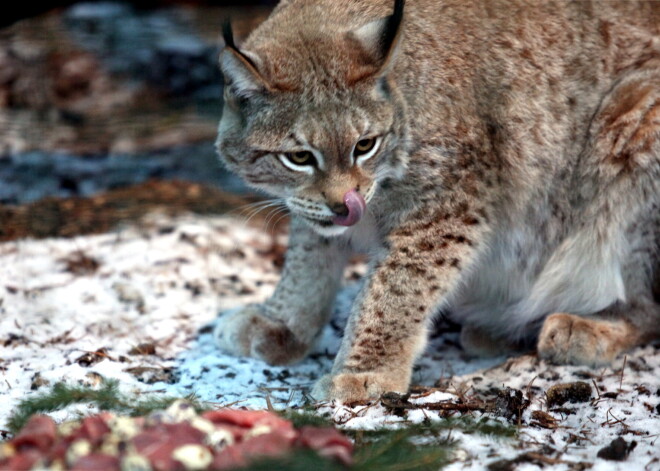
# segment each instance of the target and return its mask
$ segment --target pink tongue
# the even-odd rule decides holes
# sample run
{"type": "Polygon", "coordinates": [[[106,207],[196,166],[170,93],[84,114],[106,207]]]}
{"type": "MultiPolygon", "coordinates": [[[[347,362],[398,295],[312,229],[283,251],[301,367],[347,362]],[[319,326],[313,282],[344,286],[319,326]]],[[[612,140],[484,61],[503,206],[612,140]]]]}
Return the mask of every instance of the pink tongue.
{"type": "Polygon", "coordinates": [[[332,223],[343,226],[351,226],[357,223],[362,217],[366,209],[366,204],[361,194],[354,189],[352,189],[345,193],[343,200],[348,210],[348,214],[345,216],[335,216],[332,223]]]}

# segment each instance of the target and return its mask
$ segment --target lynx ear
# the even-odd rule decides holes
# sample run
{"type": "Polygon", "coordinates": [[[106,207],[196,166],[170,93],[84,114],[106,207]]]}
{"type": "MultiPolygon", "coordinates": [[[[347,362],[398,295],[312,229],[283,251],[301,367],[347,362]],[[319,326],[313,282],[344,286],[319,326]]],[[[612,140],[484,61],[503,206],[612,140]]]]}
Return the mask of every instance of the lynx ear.
{"type": "Polygon", "coordinates": [[[401,25],[403,17],[405,0],[395,0],[393,13],[390,16],[373,21],[351,32],[350,36],[360,44],[362,48],[369,56],[377,70],[376,75],[385,75],[389,70],[398,51],[401,40],[401,25]]]}
{"type": "Polygon", "coordinates": [[[234,41],[233,34],[230,22],[226,21],[223,26],[223,35],[225,43],[225,47],[220,56],[220,67],[225,79],[225,86],[231,93],[240,99],[247,99],[255,95],[263,92],[269,89],[267,82],[260,73],[258,69],[258,58],[248,53],[239,50],[234,41]]]}

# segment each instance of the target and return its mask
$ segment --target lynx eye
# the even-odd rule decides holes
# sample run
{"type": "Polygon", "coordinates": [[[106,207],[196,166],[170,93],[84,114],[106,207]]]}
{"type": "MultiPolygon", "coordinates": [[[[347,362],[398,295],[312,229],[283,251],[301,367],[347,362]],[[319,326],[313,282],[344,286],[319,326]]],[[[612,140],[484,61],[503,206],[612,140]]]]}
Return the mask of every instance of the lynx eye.
{"type": "Polygon", "coordinates": [[[299,151],[297,152],[290,152],[277,154],[277,156],[283,165],[293,171],[302,172],[309,174],[314,174],[314,168],[317,164],[316,158],[313,152],[309,151],[299,151]]]}
{"type": "Polygon", "coordinates": [[[368,159],[374,155],[377,151],[380,144],[381,139],[378,135],[377,137],[364,138],[359,140],[355,145],[353,151],[353,156],[359,164],[360,163],[368,159]]]}
{"type": "Polygon", "coordinates": [[[312,165],[315,163],[315,159],[313,153],[309,151],[298,151],[300,152],[284,153],[285,157],[292,163],[296,165],[312,165]]]}
{"type": "Polygon", "coordinates": [[[357,156],[361,155],[370,151],[374,146],[376,142],[376,138],[370,138],[366,139],[363,139],[357,142],[354,153],[357,156]]]}

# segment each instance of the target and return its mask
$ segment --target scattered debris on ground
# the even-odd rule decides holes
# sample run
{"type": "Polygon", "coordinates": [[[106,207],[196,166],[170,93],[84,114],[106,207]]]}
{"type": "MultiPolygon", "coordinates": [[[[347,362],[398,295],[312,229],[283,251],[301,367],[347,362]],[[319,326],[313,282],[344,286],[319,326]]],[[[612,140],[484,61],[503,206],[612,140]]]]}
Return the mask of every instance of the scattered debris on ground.
{"type": "MultiPolygon", "coordinates": [[[[379,400],[360,404],[315,403],[309,391],[319,376],[330,370],[354,296],[366,265],[357,261],[345,271],[346,287],[338,297],[332,322],[324,330],[312,354],[297,365],[274,367],[253,359],[232,357],[217,350],[211,334],[217,313],[262,300],[271,294],[278,280],[286,239],[284,232],[269,234],[231,217],[155,214],[135,225],[96,235],[83,235],[67,239],[25,239],[0,243],[0,263],[7,275],[0,283],[0,434],[10,439],[7,420],[18,404],[60,384],[102,390],[108,380],[117,380],[117,387],[126,394],[184,397],[191,395],[216,407],[225,406],[300,411],[340,427],[357,445],[377,438],[383,429],[406,432],[411,443],[443,444],[438,460],[450,470],[516,469],[573,470],[602,467],[618,456],[629,469],[651,469],[659,463],[660,350],[652,344],[632,351],[608,368],[590,369],[584,367],[551,365],[529,353],[510,358],[472,359],[460,349],[457,330],[440,325],[413,371],[413,387],[408,395],[387,394],[379,400]],[[68,270],[64,261],[77,259],[96,260],[96,270],[68,270]]],[[[101,410],[97,402],[63,404],[47,413],[58,423],[81,419],[101,410]]]]}
{"type": "Polygon", "coordinates": [[[617,461],[623,461],[627,459],[629,455],[637,445],[637,441],[626,442],[626,440],[620,437],[615,439],[608,445],[599,450],[597,456],[606,460],[617,461]]]}
{"type": "Polygon", "coordinates": [[[553,385],[546,393],[546,398],[548,407],[561,406],[567,402],[574,403],[589,401],[592,395],[592,387],[587,383],[580,381],[576,382],[570,383],[562,383],[553,385]]]}

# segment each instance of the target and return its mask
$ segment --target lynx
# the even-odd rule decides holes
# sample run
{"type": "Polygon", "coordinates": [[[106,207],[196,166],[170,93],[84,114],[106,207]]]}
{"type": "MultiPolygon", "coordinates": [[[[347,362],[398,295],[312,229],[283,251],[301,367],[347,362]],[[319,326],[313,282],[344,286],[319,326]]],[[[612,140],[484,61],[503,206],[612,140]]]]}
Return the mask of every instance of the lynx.
{"type": "Polygon", "coordinates": [[[316,399],[365,400],[389,391],[406,392],[413,364],[424,348],[432,316],[442,308],[464,327],[460,338],[466,350],[485,355],[534,344],[540,357],[552,362],[597,366],[609,363],[623,351],[660,335],[660,3],[629,1],[417,0],[287,0],[238,47],[227,27],[220,63],[225,79],[225,102],[216,146],[224,163],[248,183],[281,199],[291,211],[290,243],[282,278],[271,299],[224,316],[215,332],[219,346],[235,354],[252,356],[273,364],[288,364],[304,357],[328,318],[346,260],[354,251],[369,254],[369,271],[353,309],[331,373],[323,377],[311,392],[316,399]]]}

